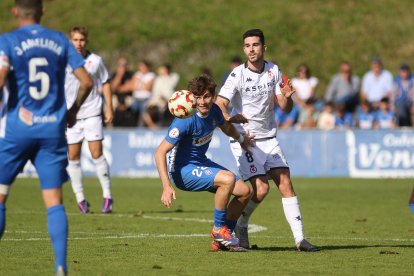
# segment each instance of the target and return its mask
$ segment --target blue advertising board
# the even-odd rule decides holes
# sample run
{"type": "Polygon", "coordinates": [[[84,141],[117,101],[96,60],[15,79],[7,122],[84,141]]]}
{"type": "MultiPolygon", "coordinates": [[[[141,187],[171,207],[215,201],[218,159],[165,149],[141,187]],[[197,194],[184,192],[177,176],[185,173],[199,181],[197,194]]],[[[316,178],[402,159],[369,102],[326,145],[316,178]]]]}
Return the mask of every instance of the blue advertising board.
{"type": "MultiPolygon", "coordinates": [[[[277,136],[283,151],[290,165],[292,176],[305,177],[351,177],[366,178],[389,177],[414,177],[414,129],[399,129],[390,131],[337,130],[333,131],[305,130],[297,131],[293,130],[285,131],[279,131],[277,136]]],[[[132,130],[105,130],[104,153],[111,168],[111,175],[115,177],[158,177],[154,159],[155,150],[166,134],[166,129],[153,131],[145,129],[136,129],[132,130]]],[[[214,161],[237,173],[236,163],[229,146],[229,139],[218,128],[214,135],[207,155],[214,161]]],[[[85,176],[95,176],[95,167],[85,142],[82,151],[81,164],[85,176]]],[[[32,165],[27,164],[22,176],[37,175],[32,165]]]]}

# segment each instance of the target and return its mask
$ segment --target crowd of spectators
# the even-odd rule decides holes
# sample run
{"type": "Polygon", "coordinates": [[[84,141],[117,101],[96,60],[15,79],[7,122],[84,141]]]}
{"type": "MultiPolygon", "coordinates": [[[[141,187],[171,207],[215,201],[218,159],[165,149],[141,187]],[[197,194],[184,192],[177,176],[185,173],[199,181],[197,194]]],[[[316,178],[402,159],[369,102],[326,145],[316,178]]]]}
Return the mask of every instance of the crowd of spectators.
{"type": "Polygon", "coordinates": [[[339,72],[332,77],[322,100],[315,97],[318,84],[318,78],[311,75],[310,70],[307,65],[299,65],[296,75],[291,81],[296,91],[294,98],[294,107],[290,113],[284,113],[275,105],[275,119],[280,129],[319,129],[324,130],[353,128],[366,129],[390,129],[398,127],[409,127],[414,125],[414,77],[411,73],[410,67],[406,64],[401,65],[395,78],[388,70],[384,69],[382,62],[378,57],[371,60],[371,69],[363,75],[362,81],[352,71],[351,63],[344,62],[339,65],[339,72]]]}

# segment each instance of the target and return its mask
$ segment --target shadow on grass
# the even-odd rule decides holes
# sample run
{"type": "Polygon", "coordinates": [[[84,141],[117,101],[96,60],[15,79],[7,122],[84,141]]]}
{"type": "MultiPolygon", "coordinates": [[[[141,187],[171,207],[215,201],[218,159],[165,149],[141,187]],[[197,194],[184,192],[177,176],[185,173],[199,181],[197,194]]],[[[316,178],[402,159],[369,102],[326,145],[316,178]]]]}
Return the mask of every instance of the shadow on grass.
{"type": "MultiPolygon", "coordinates": [[[[333,246],[321,246],[321,251],[330,250],[351,250],[356,249],[375,248],[384,248],[382,249],[389,248],[414,248],[414,245],[337,245],[333,246]]],[[[296,248],[292,247],[254,247],[249,250],[256,251],[297,251],[296,248]]],[[[380,254],[399,254],[394,252],[388,251],[381,251],[380,254]]]]}

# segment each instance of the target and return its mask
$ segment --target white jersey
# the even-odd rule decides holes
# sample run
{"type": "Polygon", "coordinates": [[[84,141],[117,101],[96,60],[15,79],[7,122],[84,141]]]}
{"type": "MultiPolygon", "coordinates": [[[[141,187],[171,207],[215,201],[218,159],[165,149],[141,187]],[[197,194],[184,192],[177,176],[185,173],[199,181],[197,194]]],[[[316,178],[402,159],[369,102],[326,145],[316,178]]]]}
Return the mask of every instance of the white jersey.
{"type": "Polygon", "coordinates": [[[231,72],[218,95],[231,101],[233,108],[231,115],[239,113],[243,114],[249,121],[245,124],[234,124],[238,131],[244,133],[248,131],[255,136],[256,139],[270,138],[275,137],[277,132],[274,114],[274,107],[275,95],[281,95],[279,83],[282,83],[282,74],[277,66],[270,62],[265,61],[264,71],[260,73],[252,71],[247,67],[247,63],[237,67],[231,72]]]}
{"type": "MultiPolygon", "coordinates": [[[[100,115],[102,111],[102,99],[100,91],[104,83],[108,82],[109,76],[108,72],[101,57],[93,53],[91,53],[86,57],[84,66],[94,83],[91,92],[82,105],[77,115],[77,119],[82,119],[100,115]]],[[[68,109],[72,106],[76,98],[80,83],[73,73],[72,68],[68,66],[66,69],[65,92],[66,101],[68,109]]]]}

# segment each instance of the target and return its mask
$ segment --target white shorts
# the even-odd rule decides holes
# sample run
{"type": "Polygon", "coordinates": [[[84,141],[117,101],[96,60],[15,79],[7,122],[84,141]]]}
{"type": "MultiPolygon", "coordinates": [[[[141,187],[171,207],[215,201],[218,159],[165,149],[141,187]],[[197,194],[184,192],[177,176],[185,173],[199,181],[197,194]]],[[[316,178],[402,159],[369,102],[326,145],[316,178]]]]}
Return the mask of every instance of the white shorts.
{"type": "Polygon", "coordinates": [[[67,128],[66,135],[68,144],[76,144],[80,143],[85,139],[88,141],[94,141],[103,140],[103,131],[102,116],[95,116],[88,118],[82,119],[78,119],[75,125],[71,128],[67,128]]]}
{"type": "Polygon", "coordinates": [[[255,142],[257,144],[253,147],[250,147],[251,154],[242,149],[238,142],[231,142],[230,145],[232,152],[236,159],[240,174],[243,180],[247,181],[253,177],[258,176],[264,176],[268,172],[273,169],[280,168],[289,168],[288,164],[276,138],[270,138],[272,139],[259,140],[255,142]]]}

